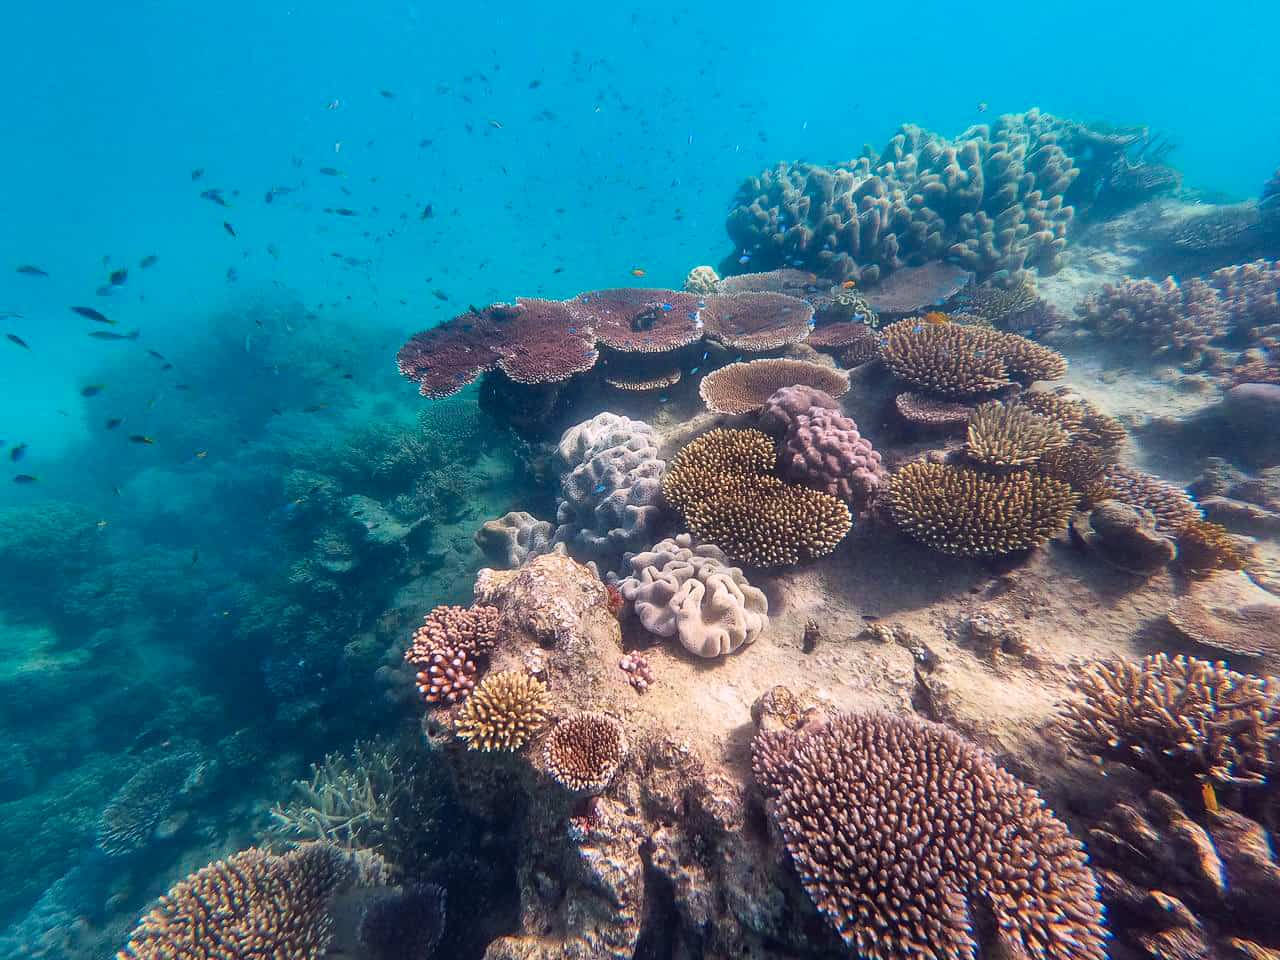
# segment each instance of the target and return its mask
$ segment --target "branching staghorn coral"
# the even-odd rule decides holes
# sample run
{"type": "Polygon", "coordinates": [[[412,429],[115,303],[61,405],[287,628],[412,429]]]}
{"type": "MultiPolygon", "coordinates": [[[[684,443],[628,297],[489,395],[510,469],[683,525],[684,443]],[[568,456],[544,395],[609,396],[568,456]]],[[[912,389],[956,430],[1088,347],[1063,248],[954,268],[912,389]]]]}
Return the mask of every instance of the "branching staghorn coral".
{"type": "Polygon", "coordinates": [[[1029,467],[1037,463],[1044,455],[1067,446],[1067,434],[1055,424],[1023,407],[993,401],[980,405],[970,417],[967,434],[966,455],[971,461],[996,469],[1012,469],[1029,467]]]}

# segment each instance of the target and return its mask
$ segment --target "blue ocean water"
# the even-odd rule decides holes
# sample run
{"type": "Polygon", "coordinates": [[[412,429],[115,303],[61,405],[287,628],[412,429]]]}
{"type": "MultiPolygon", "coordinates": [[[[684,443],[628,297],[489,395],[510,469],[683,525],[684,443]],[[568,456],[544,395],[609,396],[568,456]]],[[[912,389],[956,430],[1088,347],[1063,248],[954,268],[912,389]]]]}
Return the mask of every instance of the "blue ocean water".
{"type": "MultiPolygon", "coordinates": [[[[0,793],[14,824],[51,823],[31,846],[11,848],[0,926],[19,920],[89,854],[103,798],[154,744],[180,738],[212,746],[261,725],[303,729],[281,776],[378,728],[340,696],[299,697],[300,690],[340,683],[339,653],[390,600],[353,589],[325,605],[301,588],[336,572],[344,556],[315,556],[328,484],[343,482],[342,495],[421,497],[359,461],[371,449],[390,462],[411,456],[378,430],[413,423],[425,404],[395,371],[395,351],[406,336],[466,310],[519,295],[565,298],[587,289],[638,284],[679,287],[689,268],[729,254],[723,220],[740,181],[782,160],[845,161],[908,121],[945,134],[1034,106],[1073,119],[1148,126],[1178,144],[1172,158],[1190,186],[1227,201],[1254,197],[1280,160],[1273,94],[1280,86],[1271,8],[1261,3],[1190,3],[796,8],[752,2],[729,5],[331,3],[142,3],[120,6],[73,2],[11,7],[0,42],[0,334],[0,455],[4,455],[0,648],[9,664],[0,719],[12,746],[0,793]],[[314,645],[293,657],[272,644],[285,634],[314,645]],[[109,324],[71,311],[95,309],[109,324]]],[[[486,452],[493,502],[472,508],[433,502],[438,525],[466,528],[509,507],[502,451],[486,452]]],[[[471,570],[453,552],[417,581],[426,598],[465,599],[471,570]]],[[[223,828],[248,817],[228,789],[223,828]]]]}

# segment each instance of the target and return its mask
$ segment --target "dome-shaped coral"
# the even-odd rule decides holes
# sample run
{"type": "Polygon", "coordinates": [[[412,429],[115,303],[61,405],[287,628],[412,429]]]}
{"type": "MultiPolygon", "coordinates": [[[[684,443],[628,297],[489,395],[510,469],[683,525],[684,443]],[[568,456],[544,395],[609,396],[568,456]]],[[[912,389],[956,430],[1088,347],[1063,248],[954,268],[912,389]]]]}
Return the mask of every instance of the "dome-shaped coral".
{"type": "Polygon", "coordinates": [[[566,718],[557,724],[544,742],[543,757],[544,767],[553,779],[569,790],[582,793],[597,793],[607,788],[626,758],[628,748],[623,726],[616,720],[601,713],[583,713],[566,718]]]}
{"type": "Polygon", "coordinates": [[[700,436],[681,449],[672,460],[661,482],[661,489],[668,503],[681,513],[691,505],[717,495],[730,487],[739,487],[756,477],[771,472],[777,463],[774,442],[758,430],[736,430],[719,428],[700,436]]]}
{"type": "Polygon", "coordinates": [[[796,416],[813,408],[839,409],[839,404],[832,396],[821,390],[811,386],[801,384],[781,388],[773,393],[765,402],[760,411],[758,422],[760,429],[774,436],[780,436],[786,433],[796,416]]]}
{"type": "Polygon", "coordinates": [[[860,433],[854,421],[835,410],[817,407],[797,415],[792,421],[782,442],[779,454],[783,474],[786,479],[835,496],[856,511],[865,510],[881,488],[885,475],[880,455],[860,433]]]}
{"type": "Polygon", "coordinates": [[[425,616],[423,624],[414,633],[411,644],[405,654],[405,660],[414,665],[424,666],[431,662],[433,655],[440,650],[450,650],[464,653],[473,658],[491,653],[497,643],[500,615],[495,607],[478,604],[470,608],[450,605],[436,606],[425,616]]]}
{"type": "Polygon", "coordinates": [[[891,477],[886,492],[891,514],[898,527],[915,539],[939,551],[955,555],[989,557],[1028,549],[1045,542],[1065,529],[1079,497],[1067,483],[1024,471],[1006,476],[991,476],[967,467],[916,461],[909,463],[891,477]]]}
{"type": "Polygon", "coordinates": [[[849,389],[847,375],[840,370],[807,361],[776,358],[769,358],[751,361],[732,363],[704,376],[699,388],[700,395],[709,410],[723,414],[743,414],[760,409],[775,392],[784,387],[799,385],[811,386],[834,397],[842,396],[849,389]]]}
{"type": "Polygon", "coordinates": [[[1176,538],[1179,562],[1187,569],[1201,574],[1216,570],[1243,570],[1248,562],[1251,551],[1244,542],[1234,536],[1220,524],[1204,520],[1191,520],[1178,529],[1176,538]]]}
{"type": "Polygon", "coordinates": [[[719,276],[713,267],[705,265],[693,267],[686,277],[683,288],[687,292],[697,294],[711,294],[716,292],[719,276]]]}
{"type": "Polygon", "coordinates": [[[687,533],[661,542],[651,550],[629,557],[632,575],[619,581],[618,587],[648,631],[662,637],[678,636],[683,647],[701,658],[728,654],[753,641],[768,626],[768,602],[763,592],[750,585],[740,568],[730,566],[724,553],[715,545],[703,544],[695,548],[687,533]]]}
{"type": "Polygon", "coordinates": [[[753,771],[806,892],[851,949],[870,960],[970,960],[981,946],[983,956],[1015,956],[1045,960],[1104,960],[1106,935],[1096,882],[1083,849],[1034,791],[997,766],[985,753],[942,725],[882,714],[838,715],[812,733],[781,731],[758,734],[753,747],[753,771]],[[985,930],[974,921],[989,911],[993,923],[985,930]]]}
{"type": "Polygon", "coordinates": [[[931,393],[946,397],[970,397],[993,393],[1010,385],[1016,380],[1029,381],[1058,379],[1066,373],[1066,361],[1060,354],[1020,336],[988,328],[948,322],[931,323],[909,318],[890,325],[882,331],[881,358],[895,376],[931,393]]]}
{"type": "Polygon", "coordinates": [[[510,670],[488,675],[471,693],[455,723],[455,733],[467,742],[470,749],[486,751],[518,751],[545,725],[547,689],[542,682],[522,671],[510,670]]]}

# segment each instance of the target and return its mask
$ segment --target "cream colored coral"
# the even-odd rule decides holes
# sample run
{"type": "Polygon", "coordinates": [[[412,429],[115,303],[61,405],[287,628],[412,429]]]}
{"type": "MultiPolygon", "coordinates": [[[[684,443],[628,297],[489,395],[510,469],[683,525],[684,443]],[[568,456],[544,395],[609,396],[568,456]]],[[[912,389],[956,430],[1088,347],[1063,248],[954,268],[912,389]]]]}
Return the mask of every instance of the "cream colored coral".
{"type": "Polygon", "coordinates": [[[740,568],[730,566],[726,555],[717,547],[707,543],[695,548],[688,533],[660,542],[650,551],[635,555],[630,561],[633,575],[620,581],[619,588],[625,599],[634,603],[635,610],[646,630],[663,637],[678,636],[682,645],[697,656],[709,658],[728,654],[753,641],[768,626],[768,601],[762,591],[750,585],[740,568]]]}
{"type": "Polygon", "coordinates": [[[712,266],[701,265],[693,268],[687,276],[684,285],[684,290],[689,293],[704,294],[715,293],[720,278],[712,266]]]}

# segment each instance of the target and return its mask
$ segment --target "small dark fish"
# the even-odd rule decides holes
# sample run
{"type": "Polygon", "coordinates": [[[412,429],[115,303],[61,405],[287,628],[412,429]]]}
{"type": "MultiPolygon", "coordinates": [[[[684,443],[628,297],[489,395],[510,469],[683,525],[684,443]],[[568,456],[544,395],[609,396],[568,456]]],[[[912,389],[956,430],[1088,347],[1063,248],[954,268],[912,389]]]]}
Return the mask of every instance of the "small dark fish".
{"type": "Polygon", "coordinates": [[[147,255],[140,261],[138,265],[140,269],[148,269],[156,264],[159,259],[157,255],[147,255]]]}
{"type": "Polygon", "coordinates": [[[107,297],[113,295],[115,291],[115,288],[109,284],[105,284],[95,288],[95,295],[102,297],[107,297]]]}
{"type": "Polygon", "coordinates": [[[176,384],[174,388],[175,390],[184,391],[190,391],[191,389],[190,385],[186,384],[176,384]]]}
{"type": "Polygon", "coordinates": [[[528,85],[528,89],[537,89],[541,84],[541,80],[535,79],[530,81],[528,85]]]}
{"type": "Polygon", "coordinates": [[[74,306],[70,308],[74,313],[96,322],[111,325],[115,325],[116,321],[110,319],[100,312],[93,308],[81,306],[74,306]]]}
{"type": "Polygon", "coordinates": [[[123,422],[123,418],[111,418],[105,421],[105,430],[113,430],[119,426],[123,422]]]}
{"type": "Polygon", "coordinates": [[[111,341],[126,340],[137,340],[140,334],[140,330],[134,330],[127,334],[121,334],[109,331],[93,331],[88,334],[92,338],[111,341]]]}
{"type": "Polygon", "coordinates": [[[393,91],[383,89],[379,91],[379,92],[382,97],[386,99],[394,99],[396,95],[393,91]]]}
{"type": "Polygon", "coordinates": [[[433,294],[438,300],[445,301],[449,300],[448,294],[441,289],[437,288],[438,289],[433,290],[433,294]]]}
{"type": "Polygon", "coordinates": [[[191,565],[193,566],[197,564],[199,560],[200,555],[198,549],[193,549],[191,561],[191,565]]]}
{"type": "Polygon", "coordinates": [[[16,270],[19,274],[35,277],[46,277],[50,274],[38,266],[28,264],[24,264],[17,267],[16,270]]]}
{"type": "Polygon", "coordinates": [[[325,208],[325,212],[347,217],[352,217],[359,216],[358,211],[343,207],[337,208],[325,208]]]}
{"type": "Polygon", "coordinates": [[[238,272],[234,266],[227,268],[225,276],[226,281],[229,285],[238,282],[238,272]]]}
{"type": "Polygon", "coordinates": [[[230,236],[235,237],[237,236],[236,232],[233,226],[224,220],[223,225],[224,229],[230,236]]]}
{"type": "Polygon", "coordinates": [[[343,176],[343,172],[338,169],[330,167],[322,167],[317,171],[323,175],[335,177],[343,176]]]}
{"type": "Polygon", "coordinates": [[[204,191],[200,194],[201,198],[207,199],[219,206],[223,207],[227,207],[228,205],[222,194],[220,189],[215,188],[204,191]]]}
{"type": "Polygon", "coordinates": [[[80,393],[82,397],[92,397],[98,395],[105,388],[105,384],[92,384],[81,389],[80,393]]]}
{"type": "Polygon", "coordinates": [[[327,408],[328,404],[321,403],[321,404],[310,405],[304,408],[302,412],[309,414],[318,412],[327,408]]]}
{"type": "Polygon", "coordinates": [[[24,442],[13,447],[10,452],[10,460],[13,462],[18,462],[24,457],[25,453],[28,448],[28,444],[24,442]]]}
{"type": "Polygon", "coordinates": [[[204,173],[204,168],[196,168],[191,171],[190,176],[191,181],[197,181],[203,177],[204,173]]]}
{"type": "Polygon", "coordinates": [[[430,138],[425,138],[420,140],[418,145],[419,149],[424,149],[431,146],[434,141],[430,138]]]}
{"type": "Polygon", "coordinates": [[[18,474],[13,477],[13,482],[20,485],[25,485],[37,482],[38,480],[38,476],[25,474],[18,474]]]}
{"type": "Polygon", "coordinates": [[[430,219],[434,217],[433,204],[427,203],[420,214],[420,220],[430,219]]]}
{"type": "Polygon", "coordinates": [[[167,359],[161,354],[157,351],[153,349],[148,349],[147,353],[154,358],[164,361],[167,359]]]}
{"type": "Polygon", "coordinates": [[[112,272],[108,278],[112,286],[121,286],[127,281],[128,275],[128,268],[121,268],[112,272]]]}
{"type": "Polygon", "coordinates": [[[150,436],[134,434],[129,436],[130,441],[136,444],[150,445],[154,444],[154,440],[150,436]]]}
{"type": "Polygon", "coordinates": [[[6,338],[11,342],[22,348],[29,350],[32,348],[21,338],[15,334],[11,333],[6,333],[6,338]]]}

